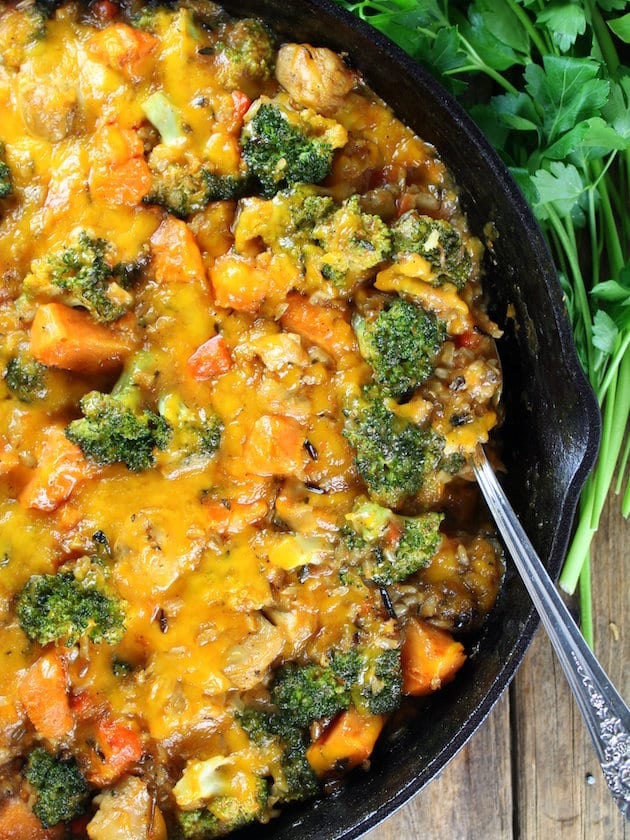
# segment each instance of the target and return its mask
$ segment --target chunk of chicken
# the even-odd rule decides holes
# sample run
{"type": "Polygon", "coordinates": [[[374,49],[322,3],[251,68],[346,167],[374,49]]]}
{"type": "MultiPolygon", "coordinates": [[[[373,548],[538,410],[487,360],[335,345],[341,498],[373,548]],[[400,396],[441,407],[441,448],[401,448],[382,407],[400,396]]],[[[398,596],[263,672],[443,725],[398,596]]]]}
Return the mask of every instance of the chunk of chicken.
{"type": "Polygon", "coordinates": [[[278,53],[276,64],[276,78],[289,94],[292,100],[305,107],[313,109],[322,115],[332,115],[341,105],[344,99],[356,84],[357,74],[348,68],[337,54],[326,48],[317,48],[307,44],[288,43],[282,46],[278,53]]]}
{"type": "Polygon", "coordinates": [[[87,834],[90,840],[167,840],[166,827],[161,812],[147,789],[146,783],[136,777],[129,777],[113,789],[98,797],[99,808],[87,827],[87,834]]]}
{"type": "Polygon", "coordinates": [[[255,620],[255,630],[241,642],[233,647],[228,654],[228,663],[224,670],[234,687],[243,690],[252,688],[259,683],[270,665],[282,652],[284,645],[284,636],[280,630],[259,613],[255,620]]]}
{"type": "Polygon", "coordinates": [[[51,142],[62,141],[73,129],[77,112],[77,93],[73,86],[60,81],[54,82],[49,80],[43,81],[25,74],[19,78],[18,97],[22,117],[31,134],[51,142]]]}

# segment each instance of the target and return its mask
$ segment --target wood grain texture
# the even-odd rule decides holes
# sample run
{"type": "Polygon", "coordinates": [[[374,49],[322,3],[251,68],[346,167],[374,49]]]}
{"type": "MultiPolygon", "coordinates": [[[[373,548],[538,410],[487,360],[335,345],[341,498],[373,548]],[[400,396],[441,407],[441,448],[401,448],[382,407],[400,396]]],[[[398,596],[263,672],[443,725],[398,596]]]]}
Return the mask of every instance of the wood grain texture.
{"type": "Polygon", "coordinates": [[[437,778],[408,804],[379,827],[366,835],[366,840],[408,840],[421,837],[425,840],[439,840],[444,837],[459,840],[474,840],[512,837],[512,799],[510,745],[509,700],[505,693],[486,721],[470,742],[457,755],[437,778]]]}
{"type": "MultiPolygon", "coordinates": [[[[366,840],[405,840],[409,838],[474,840],[630,840],[630,827],[611,800],[587,734],[563,674],[544,632],[540,629],[514,681],[483,726],[436,780],[384,823],[366,836],[366,840]]],[[[626,700],[630,695],[630,525],[619,514],[619,500],[614,500],[606,508],[592,551],[596,645],[594,649],[608,673],[626,700]]]]}

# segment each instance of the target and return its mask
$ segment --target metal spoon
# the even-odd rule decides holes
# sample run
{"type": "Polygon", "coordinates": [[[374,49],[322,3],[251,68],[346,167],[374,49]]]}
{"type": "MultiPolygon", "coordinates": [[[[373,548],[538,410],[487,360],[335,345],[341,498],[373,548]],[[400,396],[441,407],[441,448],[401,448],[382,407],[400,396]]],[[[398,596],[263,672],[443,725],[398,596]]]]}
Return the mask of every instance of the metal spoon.
{"type": "Polygon", "coordinates": [[[607,784],[614,800],[626,818],[630,820],[630,710],[614,687],[585,641],[517,518],[498,481],[482,447],[478,446],[471,460],[475,476],[508,550],[521,576],[544,625],[571,688],[592,740],[607,784]]]}

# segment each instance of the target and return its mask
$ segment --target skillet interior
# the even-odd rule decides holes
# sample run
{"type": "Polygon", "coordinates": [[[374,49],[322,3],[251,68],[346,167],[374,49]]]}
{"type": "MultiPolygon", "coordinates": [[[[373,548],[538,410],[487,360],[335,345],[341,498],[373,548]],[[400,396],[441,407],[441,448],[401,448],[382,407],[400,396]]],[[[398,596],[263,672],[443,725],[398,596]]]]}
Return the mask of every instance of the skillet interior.
{"type": "MultiPolygon", "coordinates": [[[[505,376],[504,399],[506,418],[502,433],[507,474],[504,485],[523,523],[553,577],[558,575],[567,544],[578,494],[597,453],[600,432],[598,407],[579,366],[554,267],[535,221],[509,174],[473,123],[436,82],[389,41],[327,0],[303,0],[294,4],[281,0],[223,0],[222,5],[234,15],[257,15],[288,40],[305,41],[343,51],[395,113],[426,140],[434,144],[457,181],[472,230],[483,239],[483,227],[491,221],[498,234],[486,258],[486,282],[492,316],[506,331],[499,348],[505,376]],[[509,304],[514,305],[513,319],[505,320],[509,304]]],[[[375,753],[370,774],[356,772],[334,796],[285,811],[279,819],[238,833],[239,837],[312,840],[357,837],[381,821],[433,778],[465,743],[492,708],[511,679],[533,636],[537,620],[526,592],[514,573],[507,574],[502,596],[474,653],[455,683],[424,704],[418,717],[392,731],[375,753]]]]}

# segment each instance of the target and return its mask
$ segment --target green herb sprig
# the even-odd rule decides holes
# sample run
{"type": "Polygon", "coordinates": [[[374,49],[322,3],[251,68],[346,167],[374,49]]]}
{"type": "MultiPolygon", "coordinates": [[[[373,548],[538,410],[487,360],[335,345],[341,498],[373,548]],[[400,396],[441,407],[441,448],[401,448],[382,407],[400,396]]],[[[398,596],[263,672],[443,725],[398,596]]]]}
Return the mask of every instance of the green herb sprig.
{"type": "Polygon", "coordinates": [[[336,0],[388,36],[423,65],[456,96],[464,99],[472,115],[509,167],[534,212],[547,239],[560,276],[580,360],[599,401],[604,425],[600,457],[582,492],[576,528],[560,578],[561,588],[573,594],[579,582],[582,628],[586,639],[593,644],[589,550],[611,485],[620,496],[623,516],[630,516],[630,146],[630,64],[626,62],[630,40],[630,3],[625,0],[475,0],[471,2],[440,0],[336,0]],[[487,92],[471,106],[472,85],[480,77],[488,77],[487,85],[473,87],[487,92]]]}

